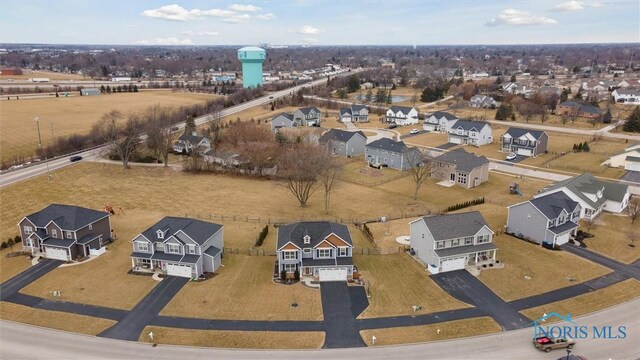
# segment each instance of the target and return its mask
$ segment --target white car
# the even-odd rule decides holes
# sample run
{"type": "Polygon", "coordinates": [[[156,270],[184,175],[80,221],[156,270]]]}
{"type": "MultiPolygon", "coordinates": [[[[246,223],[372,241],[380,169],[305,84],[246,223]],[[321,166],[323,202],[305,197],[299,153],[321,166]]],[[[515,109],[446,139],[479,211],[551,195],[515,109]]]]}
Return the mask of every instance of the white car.
{"type": "Polygon", "coordinates": [[[517,158],[517,154],[512,152],[513,153],[509,153],[506,157],[506,160],[511,161],[516,159],[517,158]]]}
{"type": "Polygon", "coordinates": [[[414,128],[415,129],[410,130],[410,134],[418,134],[419,132],[419,130],[414,128]]]}

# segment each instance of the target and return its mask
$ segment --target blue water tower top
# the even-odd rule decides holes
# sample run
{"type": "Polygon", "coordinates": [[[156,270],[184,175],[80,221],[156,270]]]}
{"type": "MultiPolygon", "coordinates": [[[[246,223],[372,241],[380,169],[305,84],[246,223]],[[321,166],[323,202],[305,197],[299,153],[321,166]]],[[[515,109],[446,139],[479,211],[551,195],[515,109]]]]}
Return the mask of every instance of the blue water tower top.
{"type": "Polygon", "coordinates": [[[253,46],[247,46],[249,47],[244,47],[238,50],[238,58],[241,62],[245,60],[253,60],[264,61],[266,58],[266,51],[261,48],[253,46]]]}

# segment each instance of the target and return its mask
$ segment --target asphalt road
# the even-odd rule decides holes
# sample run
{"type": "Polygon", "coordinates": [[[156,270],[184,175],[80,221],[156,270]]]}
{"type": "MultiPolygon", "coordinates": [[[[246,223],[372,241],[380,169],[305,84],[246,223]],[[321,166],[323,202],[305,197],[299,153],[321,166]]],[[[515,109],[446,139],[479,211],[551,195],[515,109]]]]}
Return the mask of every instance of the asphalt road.
{"type": "Polygon", "coordinates": [[[590,261],[609,268],[626,276],[640,280],[640,269],[629,266],[618,261],[594,252],[585,248],[575,245],[567,243],[561,247],[564,250],[586,259],[590,261]]]}
{"type": "Polygon", "coordinates": [[[5,300],[19,292],[24,287],[53,270],[63,263],[61,260],[46,259],[1,284],[0,285],[0,300],[4,301],[5,300]]]}
{"type": "Polygon", "coordinates": [[[324,348],[337,348],[364,347],[365,345],[362,339],[359,335],[359,329],[352,312],[352,305],[351,298],[347,283],[343,281],[335,281],[331,282],[321,282],[321,296],[325,329],[325,339],[324,348]]]}
{"type": "MultiPolygon", "coordinates": [[[[565,354],[562,350],[546,353],[534,349],[531,344],[532,330],[531,328],[483,336],[413,345],[342,349],[302,350],[298,351],[284,350],[270,350],[266,351],[201,348],[159,345],[155,348],[147,344],[116,340],[64,332],[0,320],[0,359],[114,359],[151,359],[155,360],[174,359],[272,359],[283,360],[304,358],[318,360],[327,359],[380,360],[401,359],[435,359],[450,360],[457,359],[496,360],[508,359],[537,360],[554,360],[565,354]]],[[[591,338],[579,340],[572,353],[592,359],[630,360],[640,358],[640,298],[627,303],[585,316],[572,318],[577,324],[590,326],[626,326],[628,336],[624,339],[597,339],[591,338]]]]}

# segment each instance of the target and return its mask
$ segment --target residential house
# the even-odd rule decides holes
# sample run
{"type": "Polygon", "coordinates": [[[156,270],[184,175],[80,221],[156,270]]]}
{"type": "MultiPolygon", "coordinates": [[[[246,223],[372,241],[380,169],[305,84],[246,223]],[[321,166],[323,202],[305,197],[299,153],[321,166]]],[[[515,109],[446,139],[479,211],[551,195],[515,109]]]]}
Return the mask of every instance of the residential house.
{"type": "Polygon", "coordinates": [[[489,160],[485,157],[466,152],[464,149],[458,149],[456,150],[447,152],[437,157],[433,160],[431,176],[440,180],[451,181],[458,185],[468,189],[478,186],[482,183],[488,181],[489,177],[489,160]]]}
{"type": "Polygon", "coordinates": [[[579,223],[581,208],[579,203],[573,200],[563,192],[555,192],[513,205],[508,206],[507,232],[521,238],[541,244],[560,245],[567,243],[572,235],[576,234],[579,223]]]}
{"type": "Polygon", "coordinates": [[[296,110],[293,114],[293,119],[295,123],[299,126],[321,126],[321,117],[322,115],[320,110],[316,107],[306,107],[302,108],[296,110]]]}
{"type": "Polygon", "coordinates": [[[351,105],[350,107],[344,108],[339,108],[339,117],[342,122],[367,122],[369,121],[368,117],[369,111],[365,106],[361,105],[351,105]]]}
{"type": "Polygon", "coordinates": [[[442,112],[438,111],[433,113],[429,116],[425,118],[425,121],[423,126],[424,130],[429,131],[435,131],[444,133],[448,133],[452,126],[458,119],[457,117],[446,112],[442,112]]]}
{"type": "Polygon", "coordinates": [[[273,117],[271,121],[271,129],[274,133],[278,131],[283,128],[293,128],[297,126],[297,124],[294,120],[294,115],[287,113],[281,113],[273,117]]]}
{"type": "Polygon", "coordinates": [[[19,230],[22,241],[23,250],[32,254],[41,253],[46,258],[68,261],[72,261],[80,257],[85,257],[101,250],[112,237],[109,213],[71,205],[52,204],[39,211],[26,216],[18,223],[19,230]]]}
{"type": "Polygon", "coordinates": [[[555,111],[557,115],[573,116],[582,117],[591,119],[595,119],[601,117],[601,112],[598,108],[588,104],[584,104],[578,103],[574,101],[567,101],[561,103],[557,106],[555,111]]]}
{"type": "Polygon", "coordinates": [[[611,95],[612,95],[616,103],[619,103],[627,105],[640,105],[640,90],[620,88],[613,91],[611,95]]]}
{"type": "Polygon", "coordinates": [[[249,160],[243,156],[234,152],[222,149],[210,149],[203,153],[203,157],[206,162],[210,164],[216,164],[226,168],[236,168],[249,163],[249,160]]]}
{"type": "Polygon", "coordinates": [[[393,123],[400,126],[418,124],[418,112],[415,108],[411,107],[399,106],[391,106],[386,113],[386,123],[393,123]]]}
{"type": "Polygon", "coordinates": [[[523,95],[526,97],[534,90],[525,85],[521,85],[514,82],[509,82],[504,84],[503,83],[502,88],[503,92],[515,95],[523,95]]]}
{"type": "Polygon", "coordinates": [[[465,144],[479,146],[490,144],[493,140],[492,133],[492,129],[489,122],[464,120],[458,120],[453,124],[449,130],[448,142],[456,144],[465,144]]]}
{"type": "Polygon", "coordinates": [[[470,100],[470,107],[475,108],[489,108],[493,109],[497,106],[497,102],[491,97],[486,95],[474,95],[470,100]]]}
{"type": "Polygon", "coordinates": [[[166,275],[196,279],[202,276],[205,272],[212,273],[216,271],[221,264],[223,245],[223,225],[188,218],[174,217],[165,217],[138,235],[132,240],[133,252],[130,256],[132,260],[132,272],[149,273],[160,272],[166,275]]]}
{"type": "Polygon", "coordinates": [[[352,280],[355,269],[352,258],[353,243],[347,225],[324,221],[316,222],[300,222],[278,227],[277,240],[277,246],[276,277],[280,277],[283,271],[287,278],[294,278],[296,270],[300,276],[312,276],[322,282],[327,281],[345,281],[352,280]]]}
{"type": "Polygon", "coordinates": [[[101,94],[100,89],[96,88],[82,88],[80,91],[82,96],[90,96],[99,95],[101,94]]]}
{"type": "Polygon", "coordinates": [[[558,87],[554,86],[541,86],[537,91],[540,95],[544,96],[548,96],[555,95],[559,96],[562,94],[562,90],[558,87]]]}
{"type": "Polygon", "coordinates": [[[629,171],[640,171],[640,161],[637,159],[640,159],[640,144],[638,144],[627,147],[622,153],[611,156],[603,165],[607,165],[611,167],[623,168],[629,171]]]}
{"type": "Polygon", "coordinates": [[[365,146],[365,159],[369,165],[377,167],[388,167],[400,170],[407,170],[422,163],[422,156],[419,150],[414,147],[407,147],[405,143],[401,141],[396,141],[386,138],[381,138],[370,143],[365,146]]]}
{"type": "Polygon", "coordinates": [[[574,201],[579,202],[581,209],[580,218],[585,219],[592,219],[599,215],[603,210],[614,213],[622,213],[627,206],[630,198],[630,193],[627,185],[599,180],[589,173],[586,173],[564,180],[555,183],[543,189],[534,197],[538,197],[557,192],[563,192],[574,201]]]}
{"type": "Polygon", "coordinates": [[[608,90],[607,86],[606,86],[601,82],[597,80],[590,80],[582,83],[582,86],[583,90],[589,91],[600,92],[606,91],[608,90]]]}
{"type": "Polygon", "coordinates": [[[433,274],[444,272],[464,269],[467,265],[475,265],[495,261],[497,248],[493,243],[493,237],[494,233],[489,227],[482,215],[477,211],[463,213],[424,217],[410,222],[410,245],[420,260],[426,264],[429,272],[433,274]]]}
{"type": "Polygon", "coordinates": [[[198,135],[195,131],[189,133],[185,131],[178,139],[173,145],[173,152],[177,154],[191,153],[195,149],[200,149],[204,152],[211,148],[211,144],[209,139],[207,137],[198,135]]]}
{"type": "Polygon", "coordinates": [[[336,129],[330,129],[320,137],[319,142],[326,147],[328,151],[339,156],[350,157],[360,155],[365,153],[366,142],[367,138],[362,131],[347,131],[336,129]]]}
{"type": "Polygon", "coordinates": [[[519,155],[533,157],[546,153],[548,144],[549,137],[544,131],[534,130],[512,127],[510,127],[501,137],[501,151],[508,152],[513,152],[519,155]]]}

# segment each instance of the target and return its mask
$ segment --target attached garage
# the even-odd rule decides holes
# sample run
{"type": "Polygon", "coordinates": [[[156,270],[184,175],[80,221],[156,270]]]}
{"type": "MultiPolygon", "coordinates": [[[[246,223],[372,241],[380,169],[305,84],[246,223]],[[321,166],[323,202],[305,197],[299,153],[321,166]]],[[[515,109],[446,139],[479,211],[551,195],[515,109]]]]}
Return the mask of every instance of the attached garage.
{"type": "Polygon", "coordinates": [[[561,234],[556,237],[555,245],[562,245],[568,242],[570,238],[570,232],[566,232],[568,233],[561,234]]]}
{"type": "Polygon", "coordinates": [[[320,268],[319,271],[319,279],[321,282],[332,281],[347,281],[348,272],[347,268],[320,268]]]}
{"type": "Polygon", "coordinates": [[[68,249],[64,248],[45,247],[45,250],[46,258],[67,261],[69,260],[68,251],[68,249]]]}
{"type": "Polygon", "coordinates": [[[625,170],[630,171],[640,171],[640,158],[635,158],[629,159],[632,157],[627,157],[626,161],[625,162],[625,170]]]}
{"type": "Polygon", "coordinates": [[[466,264],[466,257],[462,256],[463,257],[450,258],[442,260],[441,261],[441,272],[444,272],[464,269],[466,264]]]}
{"type": "Polygon", "coordinates": [[[450,143],[457,144],[462,144],[462,138],[455,136],[449,136],[448,142],[450,143]]]}
{"type": "Polygon", "coordinates": [[[522,148],[518,148],[516,153],[518,154],[516,155],[528,156],[530,156],[529,157],[533,155],[532,149],[522,148]]]}
{"type": "Polygon", "coordinates": [[[192,266],[190,265],[176,264],[168,264],[167,263],[166,268],[167,275],[172,276],[174,276],[192,278],[192,266]]]}

